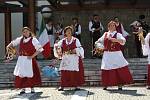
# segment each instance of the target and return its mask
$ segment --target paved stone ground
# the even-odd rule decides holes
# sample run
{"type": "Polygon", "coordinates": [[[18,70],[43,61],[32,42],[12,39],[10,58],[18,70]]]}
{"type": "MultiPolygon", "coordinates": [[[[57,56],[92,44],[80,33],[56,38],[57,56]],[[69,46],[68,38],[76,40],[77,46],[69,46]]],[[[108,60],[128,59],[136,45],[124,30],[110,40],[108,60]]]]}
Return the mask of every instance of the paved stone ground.
{"type": "Polygon", "coordinates": [[[23,95],[19,95],[17,94],[21,91],[20,90],[6,89],[0,89],[0,100],[150,100],[150,90],[148,90],[144,87],[125,87],[124,86],[123,91],[119,91],[118,92],[117,87],[113,87],[109,88],[108,89],[107,91],[102,89],[101,87],[84,87],[79,91],[75,91],[72,89],[68,88],[64,91],[57,91],[57,89],[52,87],[47,87],[45,88],[42,87],[38,88],[34,88],[36,89],[36,93],[33,94],[29,93],[31,91],[27,90],[27,93],[23,95]]]}

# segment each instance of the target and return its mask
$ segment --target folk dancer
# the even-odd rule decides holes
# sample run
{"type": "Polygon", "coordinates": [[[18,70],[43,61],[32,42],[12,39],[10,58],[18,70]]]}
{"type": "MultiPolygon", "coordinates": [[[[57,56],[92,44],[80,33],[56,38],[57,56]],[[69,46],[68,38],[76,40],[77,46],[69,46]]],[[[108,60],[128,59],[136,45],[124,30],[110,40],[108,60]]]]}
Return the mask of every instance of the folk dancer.
{"type": "Polygon", "coordinates": [[[118,33],[117,33],[114,21],[110,21],[108,24],[108,32],[105,32],[102,37],[98,39],[94,44],[101,43],[104,45],[104,51],[102,59],[101,69],[102,85],[104,86],[104,90],[106,90],[108,86],[118,86],[118,89],[121,90],[122,90],[122,86],[126,84],[129,84],[133,82],[133,80],[128,68],[128,63],[125,58],[124,58],[122,53],[120,49],[120,45],[124,45],[126,41],[122,34],[118,33]]]}
{"type": "Polygon", "coordinates": [[[65,32],[66,37],[58,42],[56,47],[58,48],[54,49],[55,53],[56,58],[57,57],[62,56],[61,59],[62,57],[61,65],[60,63],[61,76],[60,89],[59,87],[58,91],[63,91],[64,89],[64,87],[75,87],[75,90],[79,90],[79,88],[78,87],[82,85],[82,83],[83,85],[85,81],[84,78],[84,70],[82,60],[84,57],[84,51],[81,45],[79,40],[76,38],[72,36],[73,32],[73,30],[71,26],[69,26],[64,29],[64,34],[65,32]],[[62,48],[62,52],[59,51],[61,51],[60,49],[62,48]]]}
{"type": "Polygon", "coordinates": [[[10,43],[7,47],[7,50],[9,47],[13,47],[19,45],[19,55],[16,66],[14,70],[15,80],[15,87],[18,88],[22,89],[20,93],[21,94],[25,93],[25,88],[31,88],[31,93],[34,93],[34,86],[41,85],[41,78],[39,69],[36,60],[35,56],[39,54],[39,53],[43,51],[43,49],[40,44],[38,40],[33,36],[33,33],[32,33],[30,28],[26,27],[25,26],[22,30],[22,36],[17,38],[10,43]]]}
{"type": "Polygon", "coordinates": [[[144,56],[148,56],[148,68],[147,81],[147,89],[150,89],[150,33],[147,34],[145,38],[144,39],[143,32],[142,31],[138,33],[139,37],[139,38],[141,41],[143,54],[144,56]]]}

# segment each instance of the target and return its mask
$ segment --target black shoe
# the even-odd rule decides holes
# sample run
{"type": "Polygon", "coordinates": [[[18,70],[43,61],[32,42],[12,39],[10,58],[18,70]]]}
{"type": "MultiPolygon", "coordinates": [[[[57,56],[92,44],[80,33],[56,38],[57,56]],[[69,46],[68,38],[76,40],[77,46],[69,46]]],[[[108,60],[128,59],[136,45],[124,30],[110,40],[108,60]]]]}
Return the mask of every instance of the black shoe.
{"type": "Polygon", "coordinates": [[[147,89],[150,90],[150,86],[148,86],[147,89]]]}
{"type": "Polygon", "coordinates": [[[82,90],[79,88],[75,88],[75,92],[76,91],[82,90]]]}
{"type": "Polygon", "coordinates": [[[122,87],[118,87],[118,90],[122,90],[122,87]]]}
{"type": "Polygon", "coordinates": [[[103,90],[107,90],[106,86],[104,89],[103,87],[103,90]]]}
{"type": "Polygon", "coordinates": [[[22,91],[18,94],[21,95],[25,93],[25,91],[22,91]]]}
{"type": "Polygon", "coordinates": [[[59,86],[58,91],[64,91],[64,88],[60,87],[59,86]]]}
{"type": "Polygon", "coordinates": [[[34,88],[31,88],[31,93],[35,93],[35,92],[34,88]]]}
{"type": "Polygon", "coordinates": [[[31,91],[31,93],[35,93],[35,91],[31,91]]]}

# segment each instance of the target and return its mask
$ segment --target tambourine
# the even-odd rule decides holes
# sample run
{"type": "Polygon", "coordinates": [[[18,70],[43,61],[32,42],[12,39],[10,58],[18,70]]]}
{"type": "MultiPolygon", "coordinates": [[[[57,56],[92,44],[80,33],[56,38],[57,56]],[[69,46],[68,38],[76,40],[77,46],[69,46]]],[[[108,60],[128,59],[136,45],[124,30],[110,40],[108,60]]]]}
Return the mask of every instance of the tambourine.
{"type": "Polygon", "coordinates": [[[13,47],[8,47],[7,46],[6,51],[5,59],[10,61],[11,60],[16,56],[16,49],[13,47]]]}
{"type": "Polygon", "coordinates": [[[94,55],[98,55],[99,56],[103,54],[104,50],[104,45],[101,43],[96,43],[95,46],[94,51],[93,49],[94,55]]]}
{"type": "Polygon", "coordinates": [[[62,59],[62,54],[63,56],[62,49],[61,47],[57,48],[56,49],[56,50],[58,57],[56,58],[61,59],[62,59]]]}

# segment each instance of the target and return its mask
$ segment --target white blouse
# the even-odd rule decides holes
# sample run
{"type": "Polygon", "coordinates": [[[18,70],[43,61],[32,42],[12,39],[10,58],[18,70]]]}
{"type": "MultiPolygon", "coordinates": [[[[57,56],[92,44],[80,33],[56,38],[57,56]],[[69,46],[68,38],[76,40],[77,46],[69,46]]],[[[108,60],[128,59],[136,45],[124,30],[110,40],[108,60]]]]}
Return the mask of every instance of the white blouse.
{"type": "Polygon", "coordinates": [[[76,47],[78,48],[75,48],[77,55],[83,58],[84,58],[84,49],[82,47],[80,42],[77,38],[73,37],[72,38],[70,42],[68,42],[66,38],[63,39],[58,42],[57,45],[58,47],[62,47],[62,44],[65,39],[66,43],[67,44],[71,44],[73,41],[74,40],[76,39],[76,47]]]}
{"type": "Polygon", "coordinates": [[[60,70],[64,70],[75,71],[79,71],[79,57],[84,58],[84,51],[82,47],[81,46],[80,42],[77,38],[73,37],[72,37],[70,42],[67,41],[67,38],[65,38],[61,40],[57,43],[54,45],[54,56],[58,58],[58,56],[56,48],[61,48],[62,46],[63,41],[65,41],[67,45],[71,44],[75,39],[76,41],[76,47],[78,48],[75,48],[76,52],[76,54],[67,54],[69,55],[63,54],[62,56],[62,60],[60,64],[60,70]]]}
{"type": "MultiPolygon", "coordinates": [[[[112,32],[108,31],[108,32],[105,32],[102,37],[98,39],[95,43],[95,44],[100,43],[102,43],[104,46],[104,40],[106,33],[107,33],[107,38],[113,37],[115,35],[116,31],[112,32]]],[[[121,33],[117,33],[117,39],[123,40],[123,43],[120,45],[124,45],[126,41],[126,40],[121,33]]]]}
{"type": "MultiPolygon", "coordinates": [[[[78,30],[78,31],[74,33],[77,35],[81,34],[81,25],[79,23],[78,30]]],[[[75,27],[77,25],[76,23],[75,27]]]]}
{"type": "MultiPolygon", "coordinates": [[[[101,65],[101,69],[108,70],[120,68],[128,65],[128,63],[124,57],[121,51],[115,51],[111,52],[107,51],[104,51],[101,65]]],[[[105,32],[102,37],[98,39],[99,40],[95,42],[95,44],[102,43],[104,44],[104,40],[106,33],[107,32],[105,32]]],[[[126,39],[121,35],[123,34],[117,33],[117,39],[119,39],[123,40],[123,43],[120,45],[124,45],[126,41],[126,39]]],[[[116,31],[110,33],[109,31],[107,34],[107,38],[113,37],[115,35],[116,31]]]]}
{"type": "MultiPolygon", "coordinates": [[[[32,43],[34,47],[35,47],[36,51],[41,52],[44,50],[38,40],[34,37],[33,36],[32,43]]],[[[19,37],[12,41],[11,42],[12,45],[15,46],[19,45],[21,40],[23,37],[22,35],[21,37],[19,37]]],[[[32,37],[30,37],[26,39],[24,37],[23,41],[24,43],[28,42],[31,38],[32,37]]]]}
{"type": "MultiPolygon", "coordinates": [[[[91,20],[89,23],[89,31],[94,32],[94,31],[96,29],[92,28],[93,22],[91,20]]],[[[101,28],[100,32],[104,30],[104,28],[102,24],[101,23],[100,21],[100,28],[101,28]]]]}
{"type": "Polygon", "coordinates": [[[145,44],[144,45],[142,44],[143,55],[148,56],[148,62],[150,65],[150,49],[149,44],[150,40],[149,42],[150,38],[150,34],[149,32],[145,38],[145,44]]]}
{"type": "Polygon", "coordinates": [[[129,33],[126,31],[125,30],[122,24],[121,23],[121,28],[123,37],[125,37],[129,36],[129,33]]]}

